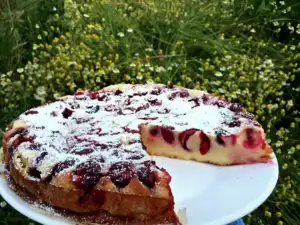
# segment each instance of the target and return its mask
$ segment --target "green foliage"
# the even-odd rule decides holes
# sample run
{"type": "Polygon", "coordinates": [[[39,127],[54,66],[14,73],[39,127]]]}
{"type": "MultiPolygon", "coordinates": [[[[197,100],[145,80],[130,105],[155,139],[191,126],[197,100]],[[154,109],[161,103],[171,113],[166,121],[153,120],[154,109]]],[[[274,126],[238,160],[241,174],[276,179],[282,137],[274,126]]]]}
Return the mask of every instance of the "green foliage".
{"type": "Polygon", "coordinates": [[[63,8],[62,1],[48,0],[0,0],[0,72],[6,72],[13,69],[14,70],[19,68],[15,66],[21,66],[27,63],[28,60],[32,58],[31,53],[32,43],[38,40],[38,30],[34,27],[37,23],[42,30],[47,28],[52,21],[50,17],[56,13],[61,13],[63,8]]]}
{"type": "MultiPolygon", "coordinates": [[[[228,100],[242,103],[248,111],[255,113],[267,132],[267,138],[277,154],[281,170],[279,182],[276,189],[265,204],[244,219],[249,224],[296,224],[300,219],[299,179],[300,169],[297,163],[300,155],[299,127],[300,123],[299,100],[300,83],[299,72],[300,47],[299,42],[300,26],[297,22],[299,6],[292,1],[273,1],[193,0],[184,1],[174,0],[125,0],[81,1],[65,0],[62,13],[46,13],[48,18],[38,25],[32,25],[30,50],[26,49],[27,55],[22,60],[29,60],[25,65],[6,54],[17,66],[8,65],[11,71],[0,75],[0,124],[2,128],[13,118],[29,107],[51,101],[56,97],[72,93],[79,88],[96,90],[108,85],[121,82],[132,83],[141,83],[151,81],[206,90],[217,95],[223,95],[228,100]]],[[[9,222],[11,210],[4,207],[9,222]]]]}

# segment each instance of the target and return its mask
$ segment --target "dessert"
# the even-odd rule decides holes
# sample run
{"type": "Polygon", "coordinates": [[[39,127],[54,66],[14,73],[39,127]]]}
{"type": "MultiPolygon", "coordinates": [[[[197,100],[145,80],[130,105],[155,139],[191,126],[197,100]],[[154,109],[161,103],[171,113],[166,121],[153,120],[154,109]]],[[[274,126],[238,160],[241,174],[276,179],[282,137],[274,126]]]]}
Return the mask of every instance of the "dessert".
{"type": "Polygon", "coordinates": [[[211,95],[205,92],[176,87],[168,87],[159,84],[137,85],[120,84],[107,87],[97,92],[87,91],[78,92],[73,96],[65,96],[50,104],[46,104],[26,111],[10,124],[3,138],[3,150],[6,164],[14,181],[41,200],[58,207],[81,213],[90,213],[104,210],[115,216],[151,222],[157,217],[161,218],[160,224],[180,224],[174,212],[174,200],[170,186],[171,177],[165,169],[158,167],[148,154],[193,160],[221,165],[245,164],[270,161],[272,150],[266,141],[263,130],[252,114],[243,111],[241,106],[211,95]]]}

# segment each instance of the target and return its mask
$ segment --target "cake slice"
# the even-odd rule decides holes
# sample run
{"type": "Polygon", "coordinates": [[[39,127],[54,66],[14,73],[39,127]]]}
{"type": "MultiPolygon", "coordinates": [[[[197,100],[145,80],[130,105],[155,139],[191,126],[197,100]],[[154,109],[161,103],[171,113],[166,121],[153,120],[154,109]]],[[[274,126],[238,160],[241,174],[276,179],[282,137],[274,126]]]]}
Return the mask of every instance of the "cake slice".
{"type": "Polygon", "coordinates": [[[269,162],[272,158],[272,149],[266,141],[264,131],[260,124],[256,121],[253,114],[243,111],[241,105],[235,103],[231,103],[223,99],[201,91],[179,88],[173,88],[177,91],[167,94],[161,94],[162,105],[166,106],[165,111],[169,111],[169,116],[166,123],[146,123],[139,126],[142,142],[147,151],[150,155],[155,155],[209,163],[219,165],[230,165],[260,163],[264,163],[269,162]],[[184,112],[178,116],[178,110],[184,112]]]}

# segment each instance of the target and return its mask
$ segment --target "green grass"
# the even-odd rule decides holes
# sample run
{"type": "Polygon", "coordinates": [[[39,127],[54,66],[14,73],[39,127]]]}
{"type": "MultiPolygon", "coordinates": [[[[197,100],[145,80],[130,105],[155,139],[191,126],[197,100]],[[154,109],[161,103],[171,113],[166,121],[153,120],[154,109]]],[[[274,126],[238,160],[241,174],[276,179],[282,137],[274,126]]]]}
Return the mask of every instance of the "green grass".
{"type": "MultiPolygon", "coordinates": [[[[299,179],[300,171],[298,160],[300,156],[299,126],[300,122],[299,106],[300,94],[300,52],[299,40],[300,35],[299,12],[299,5],[297,1],[263,1],[189,0],[185,1],[173,0],[150,0],[138,1],[134,0],[76,1],[67,0],[63,2],[51,1],[8,1],[1,0],[0,5],[4,5],[5,10],[1,11],[0,31],[0,67],[2,74],[0,80],[0,125],[2,132],[6,124],[24,110],[36,105],[51,101],[54,97],[72,93],[79,88],[95,90],[110,84],[124,82],[130,83],[159,82],[206,90],[217,95],[223,95],[229,100],[242,103],[248,111],[254,112],[268,135],[268,139],[275,151],[280,165],[280,178],[276,189],[267,201],[258,209],[245,218],[246,224],[297,224],[300,219],[299,179]]],[[[4,218],[4,224],[25,224],[29,221],[7,206],[0,210],[0,218],[4,218]]]]}
{"type": "Polygon", "coordinates": [[[53,11],[53,7],[56,7],[59,13],[63,8],[62,1],[48,0],[0,0],[0,68],[0,72],[6,72],[10,70],[14,70],[25,65],[28,61],[32,59],[31,49],[34,42],[37,41],[38,31],[40,31],[34,27],[37,23],[42,30],[47,28],[52,16],[57,12],[53,11]]]}

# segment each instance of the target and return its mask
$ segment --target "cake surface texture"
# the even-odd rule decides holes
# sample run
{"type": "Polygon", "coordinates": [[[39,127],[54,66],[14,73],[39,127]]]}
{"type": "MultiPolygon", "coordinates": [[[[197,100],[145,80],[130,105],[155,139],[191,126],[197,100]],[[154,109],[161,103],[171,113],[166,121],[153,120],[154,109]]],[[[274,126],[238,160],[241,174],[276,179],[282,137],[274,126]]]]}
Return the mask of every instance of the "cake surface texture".
{"type": "Polygon", "coordinates": [[[120,84],[109,86],[97,92],[89,91],[76,92],[74,96],[65,96],[52,103],[43,105],[26,111],[10,124],[3,138],[3,149],[5,162],[14,181],[40,200],[57,207],[80,213],[92,213],[103,209],[114,216],[152,222],[160,218],[159,224],[180,224],[174,212],[174,200],[170,186],[171,177],[166,170],[157,166],[150,155],[156,155],[221,165],[229,165],[259,163],[265,163],[271,160],[272,149],[265,140],[264,130],[251,113],[245,112],[239,104],[230,102],[202,91],[158,84],[134,85],[120,84]]]}

